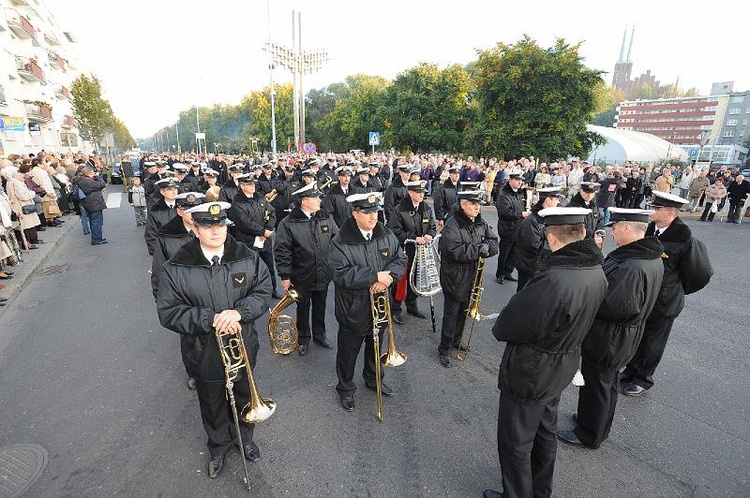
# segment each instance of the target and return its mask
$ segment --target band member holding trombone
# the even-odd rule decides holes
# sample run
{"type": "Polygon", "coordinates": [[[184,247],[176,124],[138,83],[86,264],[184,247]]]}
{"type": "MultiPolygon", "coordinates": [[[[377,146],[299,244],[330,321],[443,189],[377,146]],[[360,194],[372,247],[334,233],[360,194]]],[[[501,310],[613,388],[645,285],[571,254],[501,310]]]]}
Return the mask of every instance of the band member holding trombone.
{"type": "MultiPolygon", "coordinates": [[[[224,362],[218,341],[218,332],[243,337],[250,368],[255,366],[259,343],[254,321],[268,311],[272,287],[269,270],[256,253],[227,234],[227,227],[231,222],[227,216],[228,203],[212,202],[199,205],[188,210],[192,217],[194,238],[179,249],[164,266],[157,291],[157,310],[161,325],[181,335],[184,360],[195,381],[209,453],[208,476],[213,479],[221,473],[225,454],[232,445],[230,405],[227,399],[224,362]]],[[[253,440],[254,425],[240,421],[241,444],[246,460],[257,461],[261,453],[253,440]]],[[[249,379],[243,373],[232,389],[238,410],[250,403],[249,379]]]]}
{"type": "Polygon", "coordinates": [[[332,217],[320,208],[322,193],[315,182],[292,192],[295,203],[289,215],[282,220],[277,229],[277,238],[274,252],[282,289],[286,293],[292,285],[298,291],[300,300],[297,304],[298,354],[302,356],[306,355],[310,340],[327,349],[332,349],[333,345],[326,336],[325,314],[328,289],[331,279],[331,271],[328,260],[332,238],[340,232],[332,217]],[[312,307],[312,323],[309,317],[312,307]]]}
{"type": "MultiPolygon", "coordinates": [[[[353,411],[355,406],[354,397],[356,386],[353,380],[355,363],[363,342],[365,343],[365,353],[363,375],[367,388],[377,391],[371,293],[384,293],[404,275],[406,258],[395,235],[378,220],[382,194],[374,192],[350,195],[346,200],[352,204],[352,216],[344,221],[337,236],[332,241],[329,262],[332,270],[335,287],[335,315],[339,324],[336,367],[338,379],[337,389],[343,408],[347,411],[353,411]]],[[[382,396],[390,396],[395,393],[386,385],[381,383],[382,396]]]]}
{"type": "MultiPolygon", "coordinates": [[[[417,244],[430,244],[437,233],[437,227],[432,208],[424,200],[427,182],[423,180],[406,182],[407,196],[402,198],[387,221],[387,225],[395,234],[406,253],[408,260],[407,268],[411,268],[414,263],[416,249],[413,244],[404,244],[408,240],[413,240],[417,244]]],[[[419,310],[417,303],[417,295],[409,284],[408,278],[404,278],[399,284],[391,289],[393,297],[392,317],[394,322],[401,324],[403,320],[401,316],[401,302],[405,297],[407,313],[420,318],[426,318],[425,314],[419,310]],[[404,292],[398,292],[405,285],[404,292]],[[404,297],[397,296],[405,293],[404,297]]]]}
{"type": "Polygon", "coordinates": [[[441,340],[438,351],[441,364],[446,368],[451,367],[451,349],[459,349],[472,289],[472,284],[479,259],[491,257],[498,253],[498,237],[481,216],[482,193],[478,190],[457,192],[458,205],[452,215],[447,218],[439,242],[441,257],[440,280],[444,295],[444,310],[442,324],[441,340]]]}
{"type": "MultiPolygon", "coordinates": [[[[557,410],[561,392],[571,381],[578,367],[582,343],[606,294],[607,282],[602,266],[603,255],[591,239],[585,239],[584,219],[590,210],[579,208],[564,208],[556,207],[538,211],[546,226],[546,238],[552,252],[543,262],[524,288],[512,297],[497,319],[492,331],[497,340],[506,342],[499,374],[498,386],[501,391],[498,418],[498,451],[505,497],[551,496],[556,450],[557,410]]],[[[485,497],[501,496],[496,491],[486,490],[485,497]]]]}

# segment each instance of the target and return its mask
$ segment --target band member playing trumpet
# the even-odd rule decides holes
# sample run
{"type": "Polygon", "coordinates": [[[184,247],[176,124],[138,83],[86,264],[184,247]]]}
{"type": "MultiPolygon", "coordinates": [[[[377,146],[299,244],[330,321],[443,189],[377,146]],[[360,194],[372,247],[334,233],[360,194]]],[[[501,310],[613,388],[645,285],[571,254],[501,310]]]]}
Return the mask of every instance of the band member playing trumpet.
{"type": "MultiPolygon", "coordinates": [[[[498,385],[501,391],[499,406],[497,439],[504,495],[516,497],[551,496],[556,451],[557,409],[561,392],[571,382],[579,364],[581,345],[593,322],[597,311],[606,294],[607,281],[602,268],[602,254],[591,240],[585,238],[584,218],[588,213],[587,209],[555,207],[539,211],[547,230],[546,236],[551,252],[524,288],[512,297],[497,319],[492,331],[497,340],[506,342],[499,373],[498,385]]],[[[501,496],[496,491],[486,490],[485,497],[501,496]]]]}
{"type": "MultiPolygon", "coordinates": [[[[164,266],[157,291],[157,310],[161,325],[181,335],[183,358],[196,385],[209,454],[208,478],[216,478],[222,470],[225,454],[232,445],[230,407],[225,386],[225,371],[215,332],[242,335],[250,365],[255,366],[259,344],[254,322],[268,310],[272,286],[269,272],[256,253],[227,234],[229,204],[220,202],[202,204],[188,210],[193,220],[195,238],[181,247],[164,266]]],[[[261,453],[253,440],[254,425],[242,422],[240,426],[242,448],[246,459],[257,462],[261,453]]],[[[233,391],[238,405],[242,407],[249,403],[250,397],[248,382],[241,379],[234,383],[233,391]]]]}
{"type": "MultiPolygon", "coordinates": [[[[365,343],[365,353],[363,375],[367,388],[377,390],[372,322],[371,293],[381,293],[397,282],[404,274],[407,259],[400,247],[396,236],[378,220],[382,195],[375,192],[350,195],[347,200],[352,204],[352,216],[345,221],[331,244],[330,262],[335,286],[335,314],[339,324],[336,367],[338,379],[337,389],[343,408],[347,411],[354,411],[354,395],[357,387],[353,381],[355,363],[363,342],[365,343]]],[[[382,396],[390,396],[395,393],[385,384],[381,383],[382,396]]]]}
{"type": "Polygon", "coordinates": [[[299,292],[300,300],[297,305],[298,352],[302,357],[306,354],[311,337],[314,342],[327,349],[332,349],[333,345],[326,336],[325,315],[328,287],[331,280],[331,271],[328,260],[332,238],[340,232],[334,221],[325,211],[321,210],[321,193],[315,182],[293,192],[296,204],[289,215],[282,220],[277,229],[277,237],[274,253],[282,288],[285,293],[292,285],[299,292]],[[312,307],[312,322],[309,318],[312,307]]]}
{"type": "MultiPolygon", "coordinates": [[[[414,264],[415,248],[413,244],[405,245],[405,240],[414,240],[417,245],[430,244],[437,233],[436,221],[432,209],[424,200],[426,188],[426,180],[406,182],[407,194],[396,206],[392,214],[388,219],[387,225],[397,237],[408,258],[408,269],[414,264]]],[[[405,297],[407,313],[420,318],[426,318],[425,314],[419,310],[417,303],[417,295],[408,283],[408,278],[402,281],[399,286],[395,286],[391,289],[393,297],[391,310],[393,321],[400,324],[404,322],[401,316],[401,302],[396,295],[397,287],[406,284],[405,297]]]]}
{"type": "Polygon", "coordinates": [[[438,351],[441,364],[446,368],[451,367],[451,349],[458,349],[466,319],[466,312],[469,303],[473,279],[479,258],[488,258],[498,253],[498,237],[481,216],[482,193],[476,190],[457,192],[458,205],[454,212],[446,220],[439,242],[441,256],[440,279],[444,295],[444,309],[442,323],[441,339],[438,351]]]}

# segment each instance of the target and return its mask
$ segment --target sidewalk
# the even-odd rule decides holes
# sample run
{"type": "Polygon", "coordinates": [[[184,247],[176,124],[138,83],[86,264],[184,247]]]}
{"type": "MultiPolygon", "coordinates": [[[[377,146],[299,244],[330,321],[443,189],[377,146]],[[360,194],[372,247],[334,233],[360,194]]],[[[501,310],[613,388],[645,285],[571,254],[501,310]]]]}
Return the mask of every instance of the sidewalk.
{"type": "Polygon", "coordinates": [[[9,268],[16,273],[12,279],[0,281],[5,287],[0,294],[8,299],[5,306],[0,307],[0,316],[6,310],[13,307],[13,301],[28,284],[35,273],[44,267],[45,263],[54,252],[64,237],[69,233],[82,234],[80,221],[80,217],[72,213],[62,218],[66,224],[56,228],[48,228],[44,231],[39,233],[39,238],[44,241],[36,250],[22,251],[23,261],[17,265],[9,268]]]}

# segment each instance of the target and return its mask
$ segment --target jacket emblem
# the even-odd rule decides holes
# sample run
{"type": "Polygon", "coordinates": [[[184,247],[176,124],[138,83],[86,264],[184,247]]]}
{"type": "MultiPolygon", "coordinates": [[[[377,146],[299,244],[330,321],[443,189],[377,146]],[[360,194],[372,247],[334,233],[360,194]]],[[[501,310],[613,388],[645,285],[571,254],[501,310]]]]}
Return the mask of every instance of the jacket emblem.
{"type": "Polygon", "coordinates": [[[422,221],[422,223],[426,224],[429,223],[429,218],[423,218],[422,221]]]}
{"type": "Polygon", "coordinates": [[[382,249],[380,252],[382,257],[384,258],[388,258],[389,256],[389,251],[386,247],[386,249],[382,249]]]}
{"type": "Polygon", "coordinates": [[[246,279],[246,277],[244,273],[238,273],[232,275],[233,279],[233,286],[236,287],[241,287],[244,283],[246,279]]]}
{"type": "Polygon", "coordinates": [[[326,233],[328,232],[328,228],[330,227],[326,226],[322,226],[321,228],[322,232],[326,233]]]}

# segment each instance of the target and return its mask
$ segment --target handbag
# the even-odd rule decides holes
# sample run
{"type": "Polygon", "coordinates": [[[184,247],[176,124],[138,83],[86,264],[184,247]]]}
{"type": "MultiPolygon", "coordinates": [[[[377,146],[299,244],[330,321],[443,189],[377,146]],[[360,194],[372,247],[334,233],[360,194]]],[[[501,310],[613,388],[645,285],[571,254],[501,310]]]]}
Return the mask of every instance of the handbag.
{"type": "Polygon", "coordinates": [[[718,204],[717,202],[713,202],[710,208],[710,212],[715,213],[719,212],[718,211],[718,204]]]}
{"type": "Polygon", "coordinates": [[[35,204],[31,204],[29,205],[23,205],[21,209],[23,214],[30,214],[38,212],[37,211],[36,206],[35,204]]]}

